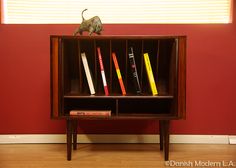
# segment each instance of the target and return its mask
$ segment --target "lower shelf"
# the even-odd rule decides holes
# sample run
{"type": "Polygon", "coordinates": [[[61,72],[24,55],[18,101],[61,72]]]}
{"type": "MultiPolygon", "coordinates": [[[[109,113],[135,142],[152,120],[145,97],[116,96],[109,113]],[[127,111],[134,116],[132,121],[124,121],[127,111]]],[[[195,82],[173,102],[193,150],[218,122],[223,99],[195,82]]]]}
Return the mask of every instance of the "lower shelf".
{"type": "MultiPolygon", "coordinates": [[[[86,97],[87,98],[75,98],[69,97],[71,98],[64,98],[64,108],[60,116],[70,116],[70,111],[74,110],[78,110],[91,111],[89,110],[98,111],[111,111],[111,118],[120,117],[143,117],[152,118],[152,117],[156,118],[165,115],[163,116],[168,116],[168,117],[174,114],[173,108],[174,104],[173,102],[174,102],[172,97],[152,98],[154,97],[148,98],[147,96],[144,100],[143,96],[142,98],[133,97],[131,98],[124,98],[126,99],[120,98],[95,98],[91,99],[86,97]]],[[[87,118],[83,116],[82,118],[87,118]]]]}
{"type": "Polygon", "coordinates": [[[70,119],[87,120],[143,120],[148,119],[153,120],[151,119],[160,120],[176,120],[180,119],[180,118],[171,114],[138,114],[126,113],[124,114],[122,113],[118,115],[104,116],[71,116],[69,115],[61,116],[58,118],[56,119],[70,119]]]}

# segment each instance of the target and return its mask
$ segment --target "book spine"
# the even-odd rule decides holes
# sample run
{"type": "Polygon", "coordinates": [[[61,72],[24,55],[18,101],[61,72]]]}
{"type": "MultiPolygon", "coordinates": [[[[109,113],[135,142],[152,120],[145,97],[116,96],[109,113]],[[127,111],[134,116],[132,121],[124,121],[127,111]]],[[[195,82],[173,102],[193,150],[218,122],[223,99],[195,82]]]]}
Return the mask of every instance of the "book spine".
{"type": "Polygon", "coordinates": [[[119,67],[118,62],[116,56],[116,55],[113,51],[112,56],[113,60],[116,71],[120,86],[122,93],[122,95],[126,95],[126,89],[125,89],[122,77],[119,67]]]}
{"type": "Polygon", "coordinates": [[[94,111],[80,110],[72,110],[71,112],[70,110],[70,115],[74,116],[78,115],[76,116],[111,116],[111,111],[94,111]]]}
{"type": "Polygon", "coordinates": [[[139,95],[141,93],[141,89],[138,76],[136,65],[134,55],[133,48],[131,47],[129,47],[129,51],[128,52],[130,64],[133,77],[134,81],[135,89],[136,87],[136,91],[139,95]]]}
{"type": "Polygon", "coordinates": [[[151,89],[153,95],[157,95],[158,93],[157,88],[155,83],[155,79],[154,78],[152,69],[151,64],[150,62],[148,53],[144,53],[144,60],[147,74],[149,81],[149,82],[151,89]]]}
{"type": "Polygon", "coordinates": [[[100,47],[97,47],[98,56],[100,67],[102,79],[104,88],[105,95],[109,95],[108,86],[107,85],[105,73],[103,64],[101,52],[100,47]]]}
{"type": "Polygon", "coordinates": [[[88,63],[87,58],[85,53],[81,53],[81,57],[82,59],[83,65],[85,72],[86,76],[90,91],[91,94],[95,94],[94,84],[93,83],[91,74],[88,63]]]}

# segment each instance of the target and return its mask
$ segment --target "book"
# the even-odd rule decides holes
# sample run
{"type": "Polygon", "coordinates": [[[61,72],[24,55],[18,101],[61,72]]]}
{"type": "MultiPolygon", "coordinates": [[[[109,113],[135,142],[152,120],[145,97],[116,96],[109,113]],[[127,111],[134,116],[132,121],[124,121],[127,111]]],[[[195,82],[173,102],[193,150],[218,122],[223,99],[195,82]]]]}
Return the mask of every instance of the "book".
{"type": "Polygon", "coordinates": [[[87,80],[90,92],[90,94],[95,94],[95,90],[94,85],[91,74],[87,59],[86,55],[85,53],[81,53],[81,57],[83,65],[87,80]]]}
{"type": "Polygon", "coordinates": [[[75,116],[111,116],[111,110],[71,110],[70,113],[70,115],[75,116]]]}
{"type": "Polygon", "coordinates": [[[97,47],[98,56],[100,67],[102,79],[104,88],[105,95],[109,95],[108,86],[107,85],[105,72],[102,59],[102,55],[101,52],[100,47],[97,47]]]}
{"type": "Polygon", "coordinates": [[[141,93],[141,89],[139,81],[139,79],[136,66],[134,54],[133,49],[133,47],[129,47],[128,54],[130,63],[131,69],[132,74],[135,87],[137,93],[139,94],[141,93]]]}
{"type": "Polygon", "coordinates": [[[153,95],[158,95],[158,93],[155,81],[153,74],[153,73],[149,57],[148,53],[144,53],[144,60],[147,74],[149,81],[150,87],[153,95]]]}
{"type": "Polygon", "coordinates": [[[126,91],[123,81],[121,73],[119,67],[118,62],[116,56],[116,55],[113,51],[112,56],[113,60],[117,75],[120,86],[122,93],[122,95],[126,95],[126,91]]]}

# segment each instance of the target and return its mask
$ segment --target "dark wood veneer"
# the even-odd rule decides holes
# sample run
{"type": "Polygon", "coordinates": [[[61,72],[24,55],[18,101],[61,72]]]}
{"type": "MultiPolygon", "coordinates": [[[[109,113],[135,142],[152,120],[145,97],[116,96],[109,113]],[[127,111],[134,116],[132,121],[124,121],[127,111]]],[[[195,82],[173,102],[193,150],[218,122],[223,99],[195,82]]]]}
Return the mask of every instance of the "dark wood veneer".
{"type": "Polygon", "coordinates": [[[169,157],[169,126],[171,120],[184,119],[186,115],[186,36],[75,36],[60,36],[54,35],[50,37],[51,59],[51,118],[64,119],[67,121],[67,159],[71,161],[72,140],[73,142],[73,149],[76,149],[78,120],[88,120],[92,119],[111,120],[123,120],[154,119],[159,120],[160,146],[160,150],[164,150],[164,157],[167,161],[169,157]],[[137,95],[134,88],[133,81],[128,58],[128,47],[134,47],[134,52],[142,93],[137,95]],[[153,96],[151,92],[143,58],[144,52],[148,52],[150,59],[154,76],[156,82],[159,95],[153,96]],[[86,53],[91,72],[93,77],[96,93],[95,95],[90,95],[89,89],[87,81],[80,56],[82,52],[86,53]],[[108,117],[88,116],[69,116],[69,110],[111,110],[112,115],[108,117]],[[97,54],[97,47],[101,48],[104,66],[110,95],[105,97],[97,54]],[[112,51],[116,53],[120,69],[126,90],[127,95],[122,95],[111,55],[112,51]]]}

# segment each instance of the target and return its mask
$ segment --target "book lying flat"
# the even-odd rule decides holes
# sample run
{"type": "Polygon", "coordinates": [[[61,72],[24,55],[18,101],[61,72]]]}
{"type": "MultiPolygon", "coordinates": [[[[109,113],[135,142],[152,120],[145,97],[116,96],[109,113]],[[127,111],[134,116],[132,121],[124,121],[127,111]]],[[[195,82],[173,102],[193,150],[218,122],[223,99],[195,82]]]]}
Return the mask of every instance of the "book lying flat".
{"type": "Polygon", "coordinates": [[[88,84],[90,91],[91,94],[95,94],[95,90],[94,85],[91,74],[88,63],[87,58],[85,53],[81,53],[81,57],[82,61],[86,76],[88,84]]]}
{"type": "Polygon", "coordinates": [[[75,116],[111,116],[111,110],[71,110],[70,113],[70,115],[75,116]]]}
{"type": "Polygon", "coordinates": [[[150,61],[148,53],[144,53],[144,60],[147,74],[149,81],[150,87],[153,95],[157,95],[158,93],[154,77],[150,61]]]}
{"type": "Polygon", "coordinates": [[[113,60],[116,71],[120,86],[122,93],[122,95],[126,95],[126,91],[123,81],[121,73],[119,67],[118,62],[116,56],[116,55],[113,51],[112,56],[113,60]]]}

